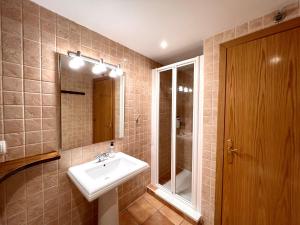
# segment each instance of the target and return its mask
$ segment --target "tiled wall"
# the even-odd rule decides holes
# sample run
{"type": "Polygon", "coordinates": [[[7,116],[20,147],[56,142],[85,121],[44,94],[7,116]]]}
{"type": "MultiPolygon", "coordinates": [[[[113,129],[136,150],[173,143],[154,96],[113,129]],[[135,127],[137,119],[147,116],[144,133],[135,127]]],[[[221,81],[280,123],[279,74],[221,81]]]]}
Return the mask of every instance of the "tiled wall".
{"type": "MultiPolygon", "coordinates": [[[[214,217],[215,191],[216,163],[216,142],[217,122],[218,100],[219,70],[219,48],[220,44],[230,40],[253,32],[274,25],[272,19],[274,15],[274,12],[237,26],[231,29],[215,35],[209,38],[204,41],[205,73],[205,83],[204,122],[204,139],[203,162],[203,174],[202,197],[202,213],[204,218],[205,224],[213,225],[214,217]]],[[[298,3],[287,6],[287,16],[286,20],[296,17],[300,15],[298,3]]]]}
{"type": "MultiPolygon", "coordinates": [[[[67,19],[49,11],[27,0],[1,0],[1,61],[0,122],[0,135],[7,140],[8,148],[8,154],[0,160],[9,160],[57,149],[58,136],[57,127],[57,96],[56,92],[57,66],[57,56],[55,52],[65,53],[68,49],[74,51],[81,50],[83,54],[93,57],[102,57],[108,62],[115,64],[121,63],[126,73],[125,122],[125,138],[116,142],[116,149],[150,162],[151,69],[159,66],[156,63],[129,49],[67,19]],[[141,116],[137,124],[135,120],[139,116],[141,116]]],[[[103,143],[61,152],[61,159],[25,170],[13,176],[0,185],[0,225],[28,225],[57,224],[63,225],[76,224],[95,224],[96,212],[96,203],[88,203],[65,175],[68,167],[94,158],[96,154],[103,151],[108,147],[108,143],[103,143]]],[[[150,169],[134,179],[119,187],[120,205],[121,209],[145,191],[145,187],[150,181],[150,169]]]]}

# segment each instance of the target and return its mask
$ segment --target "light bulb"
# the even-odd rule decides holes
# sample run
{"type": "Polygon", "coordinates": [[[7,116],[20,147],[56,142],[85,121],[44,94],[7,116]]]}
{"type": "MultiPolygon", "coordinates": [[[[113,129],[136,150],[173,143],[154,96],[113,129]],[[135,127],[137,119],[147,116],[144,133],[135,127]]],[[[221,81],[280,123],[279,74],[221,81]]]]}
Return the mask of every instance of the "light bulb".
{"type": "Polygon", "coordinates": [[[189,88],[189,92],[192,93],[192,88],[189,88]]]}
{"type": "Polygon", "coordinates": [[[77,69],[81,68],[85,64],[82,58],[78,56],[76,56],[72,58],[69,62],[69,67],[73,69],[77,69]]]}
{"type": "Polygon", "coordinates": [[[109,74],[110,77],[112,78],[116,78],[118,76],[116,70],[117,69],[112,69],[109,74]]]}
{"type": "Polygon", "coordinates": [[[119,67],[115,69],[117,70],[115,71],[117,76],[122,76],[123,74],[123,70],[119,67]]]}
{"type": "Polygon", "coordinates": [[[107,70],[106,66],[102,63],[98,63],[100,64],[95,64],[92,69],[92,72],[95,74],[101,74],[106,72],[107,70]]]}
{"type": "Polygon", "coordinates": [[[187,93],[188,92],[188,88],[186,87],[184,87],[184,92],[187,93]]]}
{"type": "Polygon", "coordinates": [[[178,90],[180,91],[178,92],[183,92],[183,86],[179,86],[178,90]]]}

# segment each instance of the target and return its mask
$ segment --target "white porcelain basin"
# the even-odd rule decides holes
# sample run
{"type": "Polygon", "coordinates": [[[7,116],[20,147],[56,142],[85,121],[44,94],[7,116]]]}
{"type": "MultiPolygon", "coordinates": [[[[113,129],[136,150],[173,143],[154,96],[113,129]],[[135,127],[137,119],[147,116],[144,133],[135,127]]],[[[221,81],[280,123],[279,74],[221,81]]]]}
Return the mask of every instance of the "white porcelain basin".
{"type": "Polygon", "coordinates": [[[69,168],[68,173],[69,176],[85,197],[88,201],[92,201],[96,199],[100,196],[140,173],[147,169],[150,166],[145,162],[120,152],[115,153],[113,158],[110,158],[102,162],[99,162],[96,160],[75,166],[69,168]]]}

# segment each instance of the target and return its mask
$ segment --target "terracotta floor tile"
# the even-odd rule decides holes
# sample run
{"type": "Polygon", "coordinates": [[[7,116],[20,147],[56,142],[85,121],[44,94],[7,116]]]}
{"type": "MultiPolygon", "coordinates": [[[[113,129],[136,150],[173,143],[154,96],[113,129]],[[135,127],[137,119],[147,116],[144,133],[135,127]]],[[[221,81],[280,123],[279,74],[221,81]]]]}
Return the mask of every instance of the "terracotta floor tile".
{"type": "Polygon", "coordinates": [[[180,225],[180,224],[183,220],[183,218],[178,214],[166,206],[165,206],[158,210],[166,217],[175,225],[180,225]]]}
{"type": "Polygon", "coordinates": [[[124,211],[120,214],[120,215],[119,219],[120,225],[138,225],[138,224],[134,219],[132,215],[126,210],[124,211]]]}
{"type": "Polygon", "coordinates": [[[145,198],[141,198],[136,201],[130,206],[127,209],[129,212],[135,219],[139,224],[142,224],[144,222],[157,211],[156,209],[147,202],[145,198]]]}
{"type": "Polygon", "coordinates": [[[158,211],[153,215],[141,225],[175,225],[171,222],[163,215],[158,211]]]}
{"type": "Polygon", "coordinates": [[[154,207],[157,209],[159,209],[165,205],[162,203],[154,197],[147,193],[146,193],[143,195],[146,200],[154,207]]]}

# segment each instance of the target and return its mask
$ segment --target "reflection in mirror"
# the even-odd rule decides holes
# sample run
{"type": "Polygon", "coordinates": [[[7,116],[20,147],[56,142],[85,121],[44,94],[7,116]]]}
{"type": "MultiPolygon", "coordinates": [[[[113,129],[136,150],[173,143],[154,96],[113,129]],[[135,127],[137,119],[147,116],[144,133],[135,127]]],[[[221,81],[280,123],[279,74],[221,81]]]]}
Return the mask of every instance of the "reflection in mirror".
{"type": "Polygon", "coordinates": [[[60,55],[60,68],[61,90],[61,144],[62,150],[66,150],[101,142],[121,138],[124,136],[124,108],[125,76],[118,76],[113,78],[109,76],[109,71],[95,75],[95,64],[85,61],[80,68],[74,68],[72,64],[72,57],[60,55]]]}

